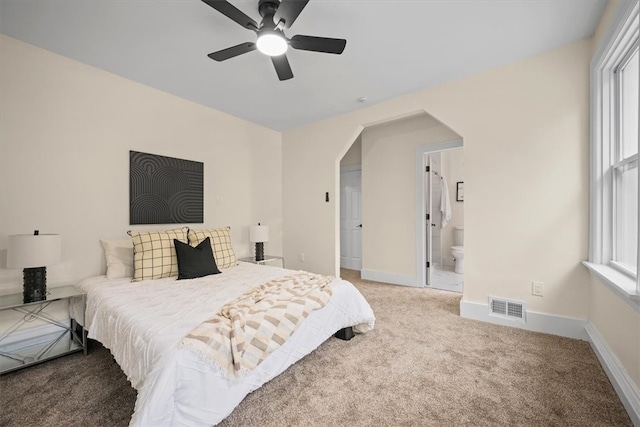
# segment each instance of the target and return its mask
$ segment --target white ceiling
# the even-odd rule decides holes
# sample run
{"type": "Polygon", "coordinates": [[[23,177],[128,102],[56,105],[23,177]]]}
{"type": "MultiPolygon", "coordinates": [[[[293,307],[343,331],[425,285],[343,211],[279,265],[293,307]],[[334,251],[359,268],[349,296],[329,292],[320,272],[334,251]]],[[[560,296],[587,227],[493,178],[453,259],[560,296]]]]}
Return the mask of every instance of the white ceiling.
{"type": "MultiPolygon", "coordinates": [[[[280,82],[269,58],[256,51],[219,63],[207,58],[209,53],[247,41],[255,41],[255,34],[230,20],[199,0],[0,0],[0,32],[9,36],[133,80],[273,129],[281,131],[358,109],[368,105],[491,68],[591,36],[604,11],[606,0],[311,0],[291,28],[285,31],[288,37],[303,34],[347,39],[347,46],[342,56],[289,49],[287,53],[295,78],[280,82]],[[368,98],[365,104],[356,102],[361,96],[368,98]]],[[[258,22],[257,0],[230,2],[258,22]]]]}

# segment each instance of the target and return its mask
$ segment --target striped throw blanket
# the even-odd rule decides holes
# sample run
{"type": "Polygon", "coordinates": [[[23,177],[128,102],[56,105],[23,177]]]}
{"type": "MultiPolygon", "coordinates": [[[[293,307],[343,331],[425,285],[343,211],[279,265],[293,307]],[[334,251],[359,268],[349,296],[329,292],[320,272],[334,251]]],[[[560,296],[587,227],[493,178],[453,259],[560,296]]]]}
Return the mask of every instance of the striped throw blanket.
{"type": "Polygon", "coordinates": [[[324,306],[332,295],[331,284],[334,278],[301,271],[266,283],[251,290],[223,306],[219,313],[198,326],[183,338],[180,345],[190,349],[207,361],[216,365],[234,377],[241,377],[255,368],[272,352],[284,343],[311,312],[324,306]]]}

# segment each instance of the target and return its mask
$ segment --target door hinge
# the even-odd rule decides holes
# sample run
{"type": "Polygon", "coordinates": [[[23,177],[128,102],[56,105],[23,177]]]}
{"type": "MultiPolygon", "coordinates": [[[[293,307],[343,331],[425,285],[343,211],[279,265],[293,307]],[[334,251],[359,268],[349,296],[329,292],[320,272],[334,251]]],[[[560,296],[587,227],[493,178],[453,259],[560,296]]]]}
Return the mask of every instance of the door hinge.
{"type": "Polygon", "coordinates": [[[430,218],[430,214],[426,214],[426,220],[429,220],[430,218]]]}
{"type": "Polygon", "coordinates": [[[427,262],[426,264],[427,268],[430,268],[430,262],[427,262]]]}
{"type": "Polygon", "coordinates": [[[430,172],[430,167],[428,166],[426,166],[426,172],[430,172]]]}

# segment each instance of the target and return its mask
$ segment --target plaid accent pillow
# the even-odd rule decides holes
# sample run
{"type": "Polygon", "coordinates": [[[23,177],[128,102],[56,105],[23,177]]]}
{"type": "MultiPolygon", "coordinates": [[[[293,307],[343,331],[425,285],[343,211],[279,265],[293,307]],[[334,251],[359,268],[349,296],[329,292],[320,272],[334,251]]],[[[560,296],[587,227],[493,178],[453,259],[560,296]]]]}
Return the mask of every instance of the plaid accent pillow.
{"type": "Polygon", "coordinates": [[[132,239],[133,246],[134,268],[133,282],[137,281],[169,277],[178,275],[178,269],[177,258],[174,243],[174,238],[186,243],[187,239],[188,227],[184,227],[179,229],[160,231],[145,232],[127,231],[132,239]]]}
{"type": "Polygon", "coordinates": [[[231,245],[230,227],[219,228],[204,230],[189,230],[188,233],[189,242],[191,246],[196,246],[209,236],[213,252],[213,253],[216,264],[219,269],[225,269],[237,264],[236,256],[231,245]]]}

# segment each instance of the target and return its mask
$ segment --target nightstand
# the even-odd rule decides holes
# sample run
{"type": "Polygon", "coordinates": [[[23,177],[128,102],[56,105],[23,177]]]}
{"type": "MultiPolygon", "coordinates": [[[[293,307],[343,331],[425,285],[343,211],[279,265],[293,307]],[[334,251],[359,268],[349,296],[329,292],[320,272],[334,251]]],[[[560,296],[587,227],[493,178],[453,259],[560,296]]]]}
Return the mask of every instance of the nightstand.
{"type": "Polygon", "coordinates": [[[278,262],[281,263],[281,268],[285,268],[284,258],[280,256],[266,255],[264,255],[264,260],[260,261],[255,261],[255,257],[251,257],[241,258],[238,260],[240,261],[257,264],[262,265],[270,265],[274,262],[278,262]]]}
{"type": "Polygon", "coordinates": [[[87,354],[87,342],[86,333],[72,317],[69,324],[53,316],[51,311],[59,311],[61,304],[52,304],[57,301],[67,302],[67,311],[70,304],[81,304],[81,313],[84,318],[86,303],[86,296],[82,291],[73,286],[49,287],[45,300],[23,303],[23,292],[0,296],[0,310],[3,320],[8,320],[7,328],[4,321],[0,325],[0,374],[6,373],[61,356],[81,351],[87,354]],[[39,320],[41,324],[36,327],[29,328],[29,324],[39,320]],[[20,319],[11,312],[21,313],[20,319]]]}

